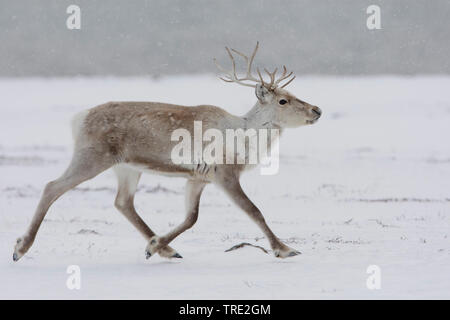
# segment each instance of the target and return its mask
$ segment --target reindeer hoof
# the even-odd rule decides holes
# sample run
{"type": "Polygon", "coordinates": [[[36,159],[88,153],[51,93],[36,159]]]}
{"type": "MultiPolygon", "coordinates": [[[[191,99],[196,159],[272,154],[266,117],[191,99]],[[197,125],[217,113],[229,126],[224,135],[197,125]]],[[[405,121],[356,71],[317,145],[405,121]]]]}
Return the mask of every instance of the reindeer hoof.
{"type": "Polygon", "coordinates": [[[295,255],[299,255],[302,253],[298,251],[292,251],[294,252],[290,252],[288,255],[288,257],[297,256],[295,255]]]}
{"type": "Polygon", "coordinates": [[[159,238],[158,236],[153,236],[150,240],[146,248],[146,259],[148,259],[157,252],[158,252],[159,238]]]}
{"type": "Polygon", "coordinates": [[[172,258],[181,258],[181,255],[175,250],[169,246],[166,246],[162,248],[158,251],[158,254],[162,257],[171,259],[172,258]]]}
{"type": "Polygon", "coordinates": [[[274,253],[275,257],[280,258],[284,258],[296,256],[301,254],[302,253],[292,248],[286,246],[285,248],[279,249],[274,250],[274,253]]]}
{"type": "Polygon", "coordinates": [[[153,236],[149,241],[149,242],[146,248],[146,259],[148,259],[156,253],[157,253],[162,257],[171,259],[172,258],[182,258],[182,256],[175,250],[169,246],[165,246],[161,247],[161,241],[159,237],[157,236],[153,236]]]}
{"type": "Polygon", "coordinates": [[[14,248],[13,259],[14,262],[18,261],[27,251],[30,245],[25,246],[25,242],[23,237],[16,239],[16,244],[14,248]]]}

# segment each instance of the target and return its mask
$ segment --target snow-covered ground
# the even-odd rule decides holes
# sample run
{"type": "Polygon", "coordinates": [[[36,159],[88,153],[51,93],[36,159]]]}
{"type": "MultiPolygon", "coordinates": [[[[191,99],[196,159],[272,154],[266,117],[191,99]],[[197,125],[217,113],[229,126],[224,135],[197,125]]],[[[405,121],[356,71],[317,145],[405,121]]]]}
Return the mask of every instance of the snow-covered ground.
{"type": "MultiPolygon", "coordinates": [[[[116,184],[113,173],[108,171],[62,196],[51,208],[29,253],[17,263],[12,262],[13,244],[28,226],[44,185],[61,174],[70,160],[72,149],[70,119],[76,112],[110,100],[135,100],[160,101],[190,105],[215,104],[237,114],[244,114],[256,100],[251,89],[222,83],[214,77],[206,75],[153,80],[140,78],[0,79],[0,299],[35,298],[89,299],[93,298],[196,299],[236,298],[241,299],[357,298],[368,299],[395,298],[450,298],[450,77],[373,77],[369,78],[299,77],[289,88],[299,98],[322,107],[323,118],[315,125],[286,131],[280,143],[281,160],[279,174],[262,177],[257,169],[243,176],[244,188],[263,213],[276,235],[304,254],[285,260],[277,259],[255,248],[249,247],[226,253],[226,249],[243,241],[269,247],[258,228],[214,186],[208,186],[203,194],[198,223],[171,244],[185,258],[175,261],[164,260],[157,255],[145,261],[145,241],[113,206],[116,184]],[[69,290],[66,286],[68,265],[78,265],[81,269],[81,290],[69,290]],[[381,271],[381,290],[369,290],[366,285],[368,265],[378,265],[381,271]]],[[[144,175],[136,199],[136,206],[144,220],[159,234],[165,233],[184,219],[183,179],[144,175]]]]}

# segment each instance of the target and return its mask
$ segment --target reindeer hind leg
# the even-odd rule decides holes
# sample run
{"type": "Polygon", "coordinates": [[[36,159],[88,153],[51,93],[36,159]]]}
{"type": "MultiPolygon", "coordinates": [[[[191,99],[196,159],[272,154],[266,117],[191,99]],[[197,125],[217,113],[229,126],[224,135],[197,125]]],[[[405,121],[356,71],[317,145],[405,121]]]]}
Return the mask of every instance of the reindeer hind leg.
{"type": "Polygon", "coordinates": [[[115,161],[111,156],[101,154],[93,148],[86,147],[75,151],[71,163],[62,176],[55,180],[48,183],[44,189],[43,193],[29,227],[25,234],[17,240],[14,251],[13,260],[17,261],[27,252],[32,245],[36,236],[38,230],[48,210],[54,201],[55,201],[62,195],[79,184],[96,176],[113,165],[115,161]]]}

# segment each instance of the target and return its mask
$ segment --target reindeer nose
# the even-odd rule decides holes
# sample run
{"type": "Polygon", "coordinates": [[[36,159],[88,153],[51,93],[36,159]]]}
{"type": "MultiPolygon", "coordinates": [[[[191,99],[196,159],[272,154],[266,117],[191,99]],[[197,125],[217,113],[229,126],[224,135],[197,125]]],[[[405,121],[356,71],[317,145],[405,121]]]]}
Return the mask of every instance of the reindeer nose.
{"type": "Polygon", "coordinates": [[[317,114],[317,119],[320,118],[320,117],[322,113],[321,109],[319,107],[315,106],[313,108],[312,106],[312,111],[316,116],[317,114]]]}

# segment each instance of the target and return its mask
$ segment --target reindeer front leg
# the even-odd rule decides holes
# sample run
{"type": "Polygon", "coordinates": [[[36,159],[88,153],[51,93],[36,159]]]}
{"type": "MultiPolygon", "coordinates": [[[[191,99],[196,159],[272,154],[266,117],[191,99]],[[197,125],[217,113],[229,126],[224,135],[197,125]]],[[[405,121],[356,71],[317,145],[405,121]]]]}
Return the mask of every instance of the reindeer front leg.
{"type": "Polygon", "coordinates": [[[283,244],[276,236],[267,225],[263,216],[259,209],[256,207],[243,191],[238,178],[234,173],[216,181],[216,182],[241,209],[245,211],[250,218],[258,225],[269,241],[271,247],[275,256],[275,257],[282,258],[291,257],[300,254],[300,252],[283,244]]]}
{"type": "MultiPolygon", "coordinates": [[[[188,180],[187,182],[185,194],[186,208],[187,214],[185,220],[178,226],[164,236],[159,237],[154,235],[150,240],[147,246],[146,251],[146,255],[147,259],[151,257],[154,253],[158,252],[167,245],[180,234],[193,226],[197,220],[198,216],[199,206],[201,194],[206,184],[204,181],[188,180]]],[[[177,258],[182,258],[178,254],[177,258]]]]}

